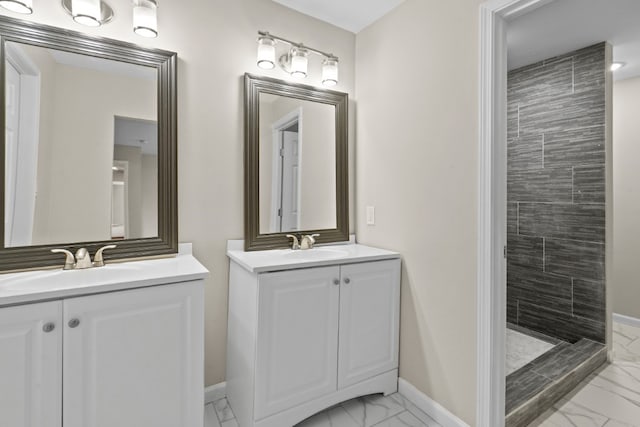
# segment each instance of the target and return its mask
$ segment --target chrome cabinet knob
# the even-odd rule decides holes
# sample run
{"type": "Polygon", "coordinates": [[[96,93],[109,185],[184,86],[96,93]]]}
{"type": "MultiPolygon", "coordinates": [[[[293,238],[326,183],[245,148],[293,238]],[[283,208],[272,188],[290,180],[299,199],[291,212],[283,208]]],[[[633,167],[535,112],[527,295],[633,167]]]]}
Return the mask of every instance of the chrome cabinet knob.
{"type": "Polygon", "coordinates": [[[334,279],[333,282],[334,285],[339,285],[340,283],[339,279],[334,279]]]}
{"type": "Polygon", "coordinates": [[[80,324],[80,320],[76,318],[73,319],[72,319],[68,322],[68,326],[71,328],[75,328],[79,326],[80,324]]]}
{"type": "Polygon", "coordinates": [[[349,284],[350,283],[350,279],[349,278],[345,278],[344,281],[345,284],[349,284]]]}
{"type": "Polygon", "coordinates": [[[49,322],[43,325],[43,330],[45,333],[49,333],[53,331],[55,328],[55,323],[51,322],[49,322]]]}

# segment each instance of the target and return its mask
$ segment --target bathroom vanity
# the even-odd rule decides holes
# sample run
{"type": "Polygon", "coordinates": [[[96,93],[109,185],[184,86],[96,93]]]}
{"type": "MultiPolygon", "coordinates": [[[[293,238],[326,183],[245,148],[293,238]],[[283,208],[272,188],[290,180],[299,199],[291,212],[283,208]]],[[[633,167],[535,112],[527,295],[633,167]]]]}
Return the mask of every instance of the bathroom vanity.
{"type": "Polygon", "coordinates": [[[276,250],[245,252],[241,241],[233,241],[229,243],[230,273],[227,354],[227,397],[241,427],[278,427],[291,426],[325,408],[353,397],[375,393],[389,394],[397,391],[400,290],[400,257],[397,253],[356,244],[324,246],[308,250],[276,250]]]}
{"type": "Polygon", "coordinates": [[[50,270],[0,275],[0,403],[1,425],[17,427],[177,427],[201,427],[203,417],[203,360],[203,280],[209,272],[190,254],[190,245],[181,245],[179,255],[174,258],[112,264],[99,268],[74,271],[50,270]]]}

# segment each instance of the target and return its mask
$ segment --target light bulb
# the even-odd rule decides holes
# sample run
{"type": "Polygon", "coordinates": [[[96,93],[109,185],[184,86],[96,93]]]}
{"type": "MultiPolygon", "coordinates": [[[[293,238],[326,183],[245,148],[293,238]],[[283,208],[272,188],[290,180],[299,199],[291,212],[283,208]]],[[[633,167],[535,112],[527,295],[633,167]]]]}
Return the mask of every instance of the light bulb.
{"type": "Polygon", "coordinates": [[[133,14],[133,29],[135,33],[143,37],[152,38],[157,37],[158,33],[157,28],[157,2],[154,0],[138,0],[134,3],[133,14]]]}
{"type": "Polygon", "coordinates": [[[275,66],[275,47],[276,41],[272,38],[267,36],[263,36],[258,39],[257,66],[263,69],[273,69],[275,66]]]}
{"type": "Polygon", "coordinates": [[[101,15],[101,7],[100,0],[72,0],[72,14],[74,21],[85,26],[98,27],[103,23],[100,21],[101,15]]]}
{"type": "Polygon", "coordinates": [[[328,86],[335,86],[338,82],[338,62],[337,58],[327,58],[323,61],[322,70],[322,81],[323,85],[328,86]]]}
{"type": "Polygon", "coordinates": [[[308,51],[303,48],[291,48],[291,76],[297,78],[305,78],[307,75],[308,55],[308,51]]]}
{"type": "Polygon", "coordinates": [[[0,0],[0,6],[10,11],[22,14],[29,14],[33,13],[32,0],[0,0]]]}

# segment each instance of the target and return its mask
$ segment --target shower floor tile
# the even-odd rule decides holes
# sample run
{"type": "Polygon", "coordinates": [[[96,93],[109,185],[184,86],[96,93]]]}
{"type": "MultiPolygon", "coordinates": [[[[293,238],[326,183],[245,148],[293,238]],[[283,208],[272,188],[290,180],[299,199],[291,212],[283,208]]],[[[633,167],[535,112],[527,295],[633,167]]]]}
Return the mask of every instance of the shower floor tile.
{"type": "Polygon", "coordinates": [[[531,362],[554,347],[554,344],[542,340],[511,329],[507,327],[506,338],[507,347],[506,358],[506,375],[510,374],[531,362]]]}

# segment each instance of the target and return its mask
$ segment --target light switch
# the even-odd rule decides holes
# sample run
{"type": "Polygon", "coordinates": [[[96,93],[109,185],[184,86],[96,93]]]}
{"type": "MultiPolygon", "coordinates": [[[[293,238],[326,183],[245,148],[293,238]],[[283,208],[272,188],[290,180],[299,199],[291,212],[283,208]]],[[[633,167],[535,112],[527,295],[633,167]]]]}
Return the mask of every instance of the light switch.
{"type": "Polygon", "coordinates": [[[373,206],[367,206],[366,209],[366,221],[367,225],[375,225],[375,207],[373,206]]]}

